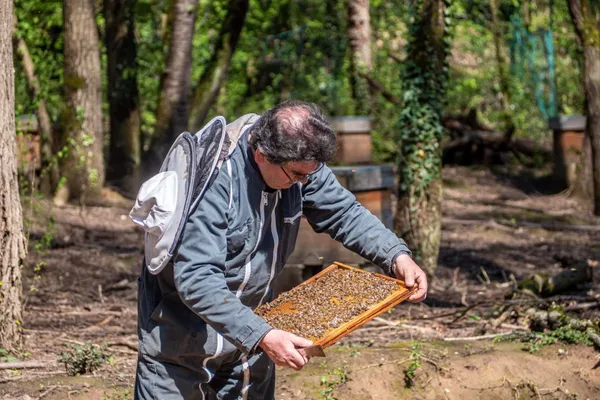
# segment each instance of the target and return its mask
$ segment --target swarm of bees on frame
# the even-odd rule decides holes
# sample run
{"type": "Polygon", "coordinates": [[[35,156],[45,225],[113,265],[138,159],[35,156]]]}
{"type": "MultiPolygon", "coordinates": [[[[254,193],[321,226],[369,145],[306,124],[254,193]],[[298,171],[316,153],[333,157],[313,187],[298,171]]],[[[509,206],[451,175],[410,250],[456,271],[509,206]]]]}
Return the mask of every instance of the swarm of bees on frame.
{"type": "Polygon", "coordinates": [[[334,269],[311,283],[302,285],[282,294],[276,299],[257,308],[255,312],[276,329],[281,329],[317,342],[331,331],[350,321],[387,297],[400,288],[396,282],[381,278],[372,273],[341,269],[334,269]]]}

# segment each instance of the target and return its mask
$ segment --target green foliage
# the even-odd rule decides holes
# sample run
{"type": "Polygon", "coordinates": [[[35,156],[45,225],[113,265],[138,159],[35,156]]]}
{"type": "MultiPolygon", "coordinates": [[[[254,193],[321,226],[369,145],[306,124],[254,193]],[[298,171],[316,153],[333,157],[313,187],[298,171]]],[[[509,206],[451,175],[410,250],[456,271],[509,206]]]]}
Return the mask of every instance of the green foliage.
{"type": "MultiPolygon", "coordinates": [[[[22,198],[24,204],[28,204],[28,208],[24,214],[23,220],[26,231],[26,240],[32,248],[32,252],[40,257],[44,257],[52,246],[56,235],[55,217],[51,215],[47,218],[43,217],[39,208],[39,203],[34,201],[34,198],[41,199],[41,194],[35,190],[34,192],[25,194],[22,198]],[[43,228],[44,233],[40,238],[34,241],[30,241],[30,233],[35,221],[41,221],[45,225],[43,228]]],[[[43,271],[46,266],[46,261],[41,261],[33,266],[33,278],[30,283],[29,294],[37,291],[42,278],[43,271]]],[[[27,303],[25,300],[24,307],[27,303]]]]}
{"type": "Polygon", "coordinates": [[[135,8],[136,37],[137,41],[138,85],[140,100],[141,128],[144,148],[146,149],[151,139],[156,121],[156,112],[158,104],[160,78],[166,61],[166,43],[164,42],[167,5],[166,1],[157,2],[152,0],[137,0],[135,8]]]}
{"type": "Polygon", "coordinates": [[[223,113],[230,118],[248,112],[260,112],[289,97],[299,98],[318,103],[329,115],[346,115],[354,108],[350,92],[346,54],[347,45],[344,1],[334,0],[326,2],[305,2],[301,4],[287,0],[278,2],[265,2],[258,0],[250,0],[250,8],[237,50],[233,58],[228,81],[213,113],[223,113]]]}
{"type": "Polygon", "coordinates": [[[326,375],[321,376],[320,385],[324,387],[320,392],[321,396],[318,400],[339,400],[332,393],[341,385],[345,384],[349,379],[347,372],[344,368],[340,368],[338,367],[331,371],[327,371],[326,375]]]}
{"type": "Polygon", "coordinates": [[[411,362],[408,367],[404,371],[404,376],[405,386],[408,388],[412,387],[414,384],[415,373],[421,365],[421,361],[422,353],[421,344],[417,341],[413,341],[411,348],[411,353],[409,358],[411,362]]]}
{"type": "Polygon", "coordinates": [[[72,376],[94,372],[96,370],[103,364],[107,362],[112,362],[112,356],[107,353],[107,344],[100,346],[90,343],[82,345],[76,345],[70,344],[66,345],[71,349],[68,351],[59,353],[57,356],[58,361],[64,364],[68,374],[72,376]]]}
{"type": "MultiPolygon", "coordinates": [[[[499,83],[489,18],[489,0],[457,0],[448,5],[448,14],[453,16],[446,37],[452,37],[452,56],[445,68],[417,68],[411,60],[411,52],[416,49],[426,56],[432,52],[421,38],[413,38],[418,21],[408,2],[390,2],[374,0],[370,2],[372,40],[373,78],[392,95],[402,100],[402,104],[393,104],[377,93],[372,95],[374,160],[378,162],[392,162],[398,152],[406,161],[399,161],[405,189],[423,187],[438,175],[441,132],[439,115],[464,113],[475,106],[484,122],[501,131],[503,122],[503,112],[498,94],[499,83]],[[434,146],[422,146],[426,141],[439,143],[434,146]],[[421,80],[412,82],[415,75],[421,75],[421,80]],[[445,97],[448,103],[436,104],[445,97]],[[407,146],[398,147],[399,140],[407,146]]],[[[220,114],[230,120],[245,112],[261,112],[290,96],[318,103],[330,116],[351,115],[360,108],[351,92],[351,74],[348,49],[346,3],[341,0],[276,1],[250,0],[250,7],[227,80],[209,116],[220,114]]],[[[51,119],[57,122],[62,108],[63,78],[63,36],[62,1],[15,0],[15,10],[18,17],[17,34],[25,40],[30,50],[51,119]]],[[[155,125],[161,75],[164,69],[167,44],[167,1],[139,0],[135,6],[135,30],[138,49],[138,78],[142,123],[143,144],[146,149],[155,125]]],[[[554,30],[556,73],[559,113],[583,113],[584,93],[581,89],[582,55],[573,27],[566,2],[529,3],[530,31],[550,27],[554,30]]],[[[193,43],[192,86],[203,73],[213,53],[218,33],[227,13],[228,0],[200,0],[193,43]]],[[[516,126],[516,134],[541,139],[550,136],[547,124],[535,103],[535,93],[530,84],[532,74],[526,71],[523,78],[509,77],[511,117],[516,126]]],[[[22,66],[15,62],[16,115],[35,113],[38,99],[30,99],[22,66]]],[[[499,18],[503,27],[503,49],[507,56],[509,35],[508,23],[511,13],[523,13],[523,2],[519,0],[498,0],[499,18]]],[[[100,6],[96,16],[100,33],[105,29],[100,6]]],[[[101,49],[103,72],[106,65],[106,53],[101,49]]],[[[105,93],[103,111],[107,111],[109,95],[105,93]]],[[[82,85],[75,79],[68,79],[73,86],[82,85]]]]}
{"type": "MultiPolygon", "coordinates": [[[[489,12],[489,1],[478,0],[454,1],[452,8],[455,21],[453,28],[453,50],[448,89],[448,102],[444,111],[450,114],[463,114],[472,108],[478,108],[480,116],[483,122],[499,130],[503,129],[503,109],[498,93],[499,86],[498,67],[493,46],[491,24],[487,16],[489,12]]],[[[552,28],[554,41],[558,114],[583,114],[584,95],[581,85],[582,62],[583,58],[568,10],[568,2],[533,3],[529,2],[530,32],[535,32],[539,29],[552,28]]],[[[509,75],[510,108],[512,120],[516,128],[516,135],[532,137],[537,140],[548,139],[550,134],[546,121],[537,106],[532,71],[526,67],[523,76],[509,75]]],[[[512,14],[523,15],[523,1],[498,0],[500,11],[499,16],[503,37],[502,50],[505,56],[509,56],[508,40],[512,37],[508,22],[512,14]]],[[[537,52],[536,67],[540,73],[546,61],[542,54],[541,43],[537,52]]]]}
{"type": "Polygon", "coordinates": [[[103,395],[103,400],[128,400],[132,398],[132,393],[131,389],[127,388],[116,388],[111,392],[113,393],[109,394],[105,392],[103,395]]]}
{"type": "Polygon", "coordinates": [[[542,349],[545,346],[560,342],[568,344],[583,344],[589,346],[593,345],[592,341],[590,340],[588,332],[578,329],[570,324],[567,324],[556,329],[545,332],[530,332],[522,334],[518,333],[494,338],[494,342],[518,341],[525,343],[523,350],[531,353],[535,353],[542,349]]]}
{"type": "Polygon", "coordinates": [[[0,362],[14,362],[18,361],[18,358],[9,353],[6,349],[0,348],[0,362]]]}
{"type": "Polygon", "coordinates": [[[46,230],[43,235],[39,240],[35,242],[33,248],[35,252],[41,255],[45,255],[50,247],[51,249],[52,242],[56,234],[55,221],[55,217],[51,216],[48,219],[48,224],[46,230]]]}
{"type": "MultiPolygon", "coordinates": [[[[14,6],[18,21],[16,28],[16,34],[26,42],[30,53],[41,88],[40,99],[44,99],[51,119],[56,120],[60,113],[62,97],[63,38],[62,33],[63,29],[62,16],[62,0],[15,0],[14,6]]],[[[22,66],[19,62],[15,60],[15,114],[18,115],[35,113],[39,99],[30,99],[27,88],[27,84],[22,66]]]]}

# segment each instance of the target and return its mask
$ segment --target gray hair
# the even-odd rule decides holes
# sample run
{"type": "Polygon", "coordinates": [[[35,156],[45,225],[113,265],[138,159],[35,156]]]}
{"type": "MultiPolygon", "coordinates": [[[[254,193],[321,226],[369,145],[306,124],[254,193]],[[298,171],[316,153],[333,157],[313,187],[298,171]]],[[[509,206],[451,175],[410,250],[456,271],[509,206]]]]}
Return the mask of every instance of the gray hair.
{"type": "Polygon", "coordinates": [[[288,100],[264,112],[251,129],[250,145],[254,150],[260,149],[271,163],[279,165],[289,162],[308,161],[327,162],[334,158],[337,149],[337,142],[336,135],[321,111],[315,104],[294,100],[288,100]]]}

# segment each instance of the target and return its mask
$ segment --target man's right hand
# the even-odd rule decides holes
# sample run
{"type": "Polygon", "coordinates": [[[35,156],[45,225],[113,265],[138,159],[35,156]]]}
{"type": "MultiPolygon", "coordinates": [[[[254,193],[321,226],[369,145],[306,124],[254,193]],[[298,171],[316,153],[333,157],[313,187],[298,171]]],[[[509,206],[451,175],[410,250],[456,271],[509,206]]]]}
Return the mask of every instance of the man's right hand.
{"type": "Polygon", "coordinates": [[[259,345],[272,361],[279,366],[287,366],[299,371],[308,362],[308,358],[299,353],[298,349],[311,346],[313,342],[282,330],[273,329],[266,334],[260,342],[259,345]]]}

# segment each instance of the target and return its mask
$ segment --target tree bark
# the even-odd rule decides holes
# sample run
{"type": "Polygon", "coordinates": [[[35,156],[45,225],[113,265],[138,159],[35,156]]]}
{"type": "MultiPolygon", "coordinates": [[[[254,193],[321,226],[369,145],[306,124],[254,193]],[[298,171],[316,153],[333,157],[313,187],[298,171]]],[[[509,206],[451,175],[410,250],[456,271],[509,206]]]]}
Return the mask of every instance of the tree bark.
{"type": "Polygon", "coordinates": [[[425,272],[429,281],[433,280],[437,268],[441,236],[442,206],[442,182],[441,177],[435,179],[424,189],[424,193],[420,196],[416,196],[412,193],[405,195],[399,196],[395,221],[396,232],[404,239],[413,253],[413,259],[425,272]]]}
{"type": "Polygon", "coordinates": [[[504,116],[505,126],[505,142],[508,143],[511,139],[514,132],[514,125],[510,108],[510,95],[508,79],[505,66],[506,66],[506,61],[502,49],[502,31],[503,31],[497,16],[498,8],[495,0],[490,0],[490,7],[492,19],[492,30],[498,73],[501,101],[504,116]]]}
{"type": "Polygon", "coordinates": [[[166,67],[161,79],[160,88],[160,95],[153,141],[145,162],[149,163],[149,169],[156,169],[168,151],[170,145],[179,134],[187,129],[189,109],[192,51],[192,43],[197,10],[197,1],[191,0],[172,0],[169,15],[168,29],[169,45],[166,67]]]}
{"type": "Polygon", "coordinates": [[[14,84],[12,38],[13,24],[12,25],[13,5],[12,0],[0,0],[0,15],[4,16],[0,21],[0,166],[0,188],[2,188],[0,195],[0,316],[0,347],[6,349],[14,349],[19,347],[21,338],[22,312],[21,300],[22,294],[21,269],[26,257],[26,248],[23,230],[16,161],[16,136],[14,110],[14,84]]]}
{"type": "Polygon", "coordinates": [[[41,162],[42,171],[40,178],[40,190],[47,195],[51,195],[58,182],[59,176],[59,171],[56,164],[52,162],[54,151],[54,141],[51,121],[46,106],[45,99],[40,97],[40,85],[35,71],[35,67],[26,43],[18,34],[16,30],[17,19],[16,15],[13,15],[14,21],[13,44],[16,49],[16,53],[22,65],[26,77],[29,94],[33,102],[37,102],[36,114],[40,138],[41,162]]]}
{"type": "Polygon", "coordinates": [[[572,19],[584,49],[584,89],[586,100],[586,134],[589,138],[591,146],[591,155],[593,190],[594,196],[593,203],[594,215],[600,215],[600,22],[600,11],[597,6],[592,5],[590,0],[569,0],[569,7],[572,19]]]}
{"type": "Polygon", "coordinates": [[[355,113],[358,115],[369,115],[371,108],[371,97],[368,88],[368,82],[360,74],[370,75],[372,68],[371,34],[369,4],[369,0],[349,0],[348,5],[348,35],[351,53],[350,72],[350,77],[352,89],[352,93],[355,103],[355,113]]]}
{"type": "Polygon", "coordinates": [[[194,92],[190,121],[190,126],[192,131],[197,131],[202,127],[211,107],[217,99],[222,86],[226,79],[237,44],[242,30],[249,5],[248,0],[230,0],[228,3],[228,13],[219,33],[214,52],[209,63],[196,85],[194,92]]]}
{"type": "Polygon", "coordinates": [[[137,72],[137,47],[135,39],[134,12],[136,0],[104,0],[104,14],[106,26],[106,35],[105,40],[107,51],[108,96],[110,115],[110,145],[109,162],[107,170],[107,178],[115,181],[123,188],[138,188],[140,181],[141,155],[140,126],[140,115],[137,72]]]}
{"type": "Polygon", "coordinates": [[[102,102],[99,43],[98,34],[94,13],[94,0],[64,0],[63,7],[64,35],[64,66],[65,106],[62,113],[63,143],[67,150],[61,166],[61,173],[66,179],[66,183],[58,188],[54,203],[60,205],[71,199],[78,199],[82,202],[99,197],[104,183],[104,168],[101,100],[102,102]]]}
{"type": "Polygon", "coordinates": [[[425,272],[430,280],[435,276],[441,236],[442,187],[441,174],[441,143],[443,130],[441,116],[443,109],[448,68],[447,59],[449,47],[445,40],[446,27],[444,13],[445,5],[444,0],[420,0],[415,2],[416,6],[413,25],[410,30],[413,34],[409,39],[403,77],[403,84],[411,96],[404,96],[403,112],[399,124],[400,135],[398,165],[399,181],[398,200],[394,226],[397,233],[404,238],[413,253],[413,257],[425,272]]]}
{"type": "Polygon", "coordinates": [[[583,140],[583,148],[581,157],[577,167],[577,175],[574,187],[574,194],[586,202],[592,203],[594,198],[594,190],[592,160],[592,154],[591,141],[589,136],[589,132],[586,132],[583,140]]]}

